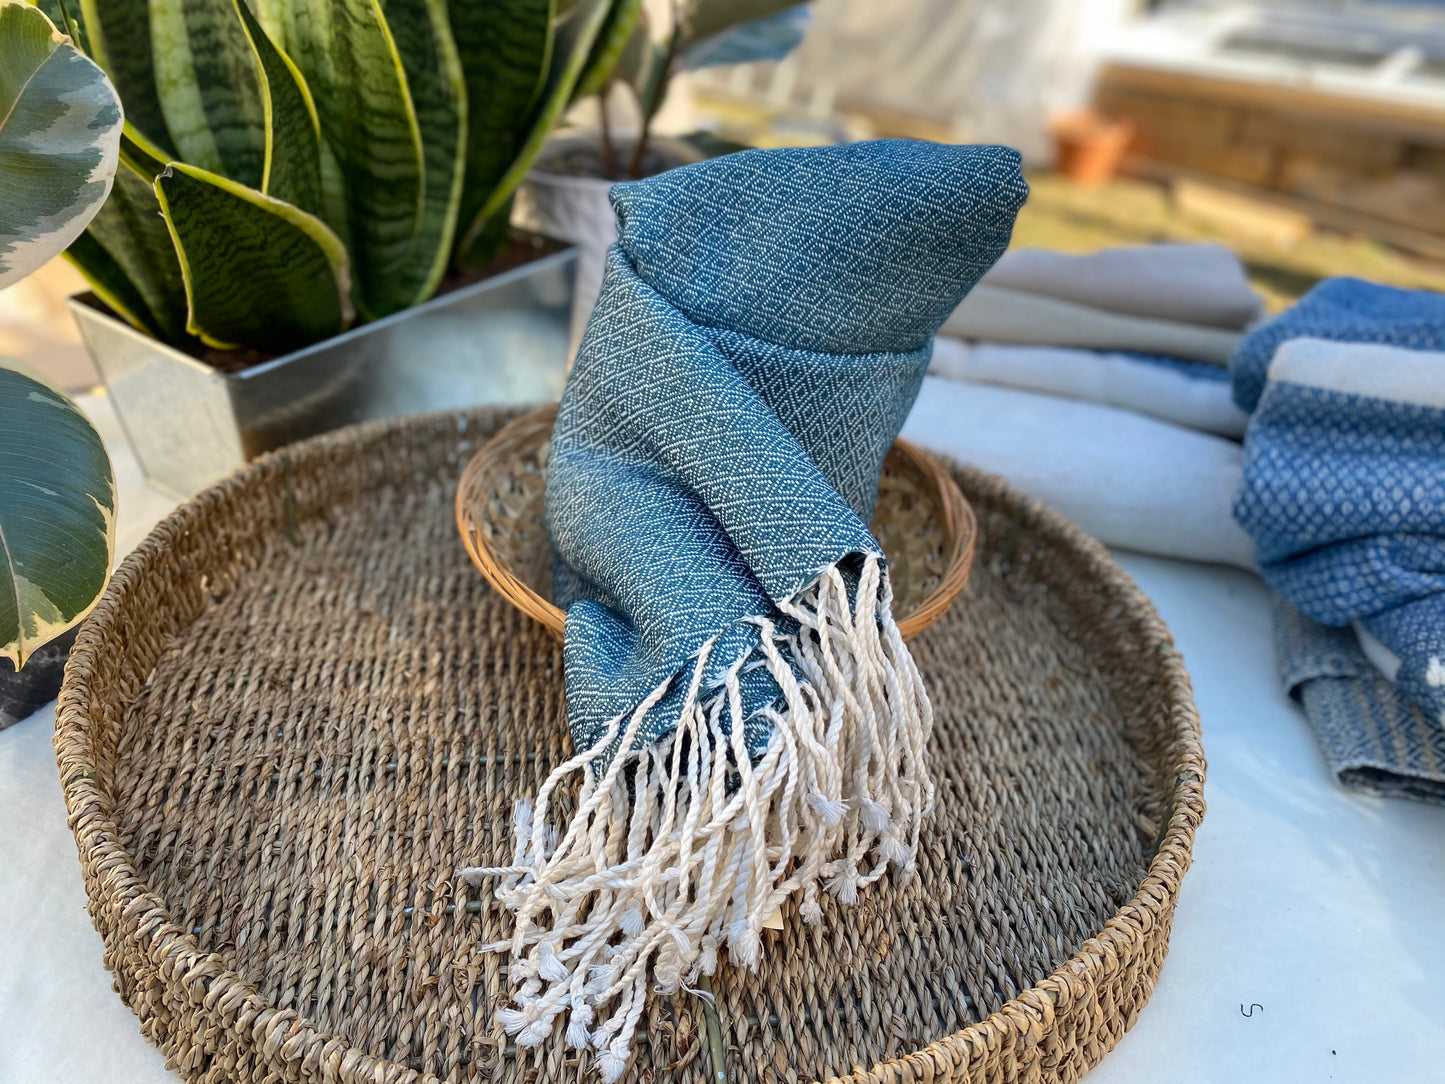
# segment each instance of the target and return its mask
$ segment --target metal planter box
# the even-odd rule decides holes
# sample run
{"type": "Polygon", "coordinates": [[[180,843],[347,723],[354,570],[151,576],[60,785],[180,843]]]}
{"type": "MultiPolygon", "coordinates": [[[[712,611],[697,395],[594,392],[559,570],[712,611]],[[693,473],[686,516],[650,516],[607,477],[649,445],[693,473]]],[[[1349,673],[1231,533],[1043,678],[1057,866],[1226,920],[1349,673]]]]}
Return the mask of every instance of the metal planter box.
{"type": "Polygon", "coordinates": [[[193,495],[268,449],[352,422],[479,404],[532,404],[558,399],[566,377],[576,251],[567,248],[323,342],[236,373],[223,373],[183,352],[144,335],[100,307],[92,294],[71,298],[71,308],[138,459],[150,481],[182,497],[193,495]]]}

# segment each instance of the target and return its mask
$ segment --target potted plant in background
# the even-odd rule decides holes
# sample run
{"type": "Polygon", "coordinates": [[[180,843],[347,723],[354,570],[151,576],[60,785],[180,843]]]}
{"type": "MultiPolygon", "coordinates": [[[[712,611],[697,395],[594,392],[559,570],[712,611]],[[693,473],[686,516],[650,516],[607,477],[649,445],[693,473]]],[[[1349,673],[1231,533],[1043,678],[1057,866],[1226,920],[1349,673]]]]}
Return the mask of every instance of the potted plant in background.
{"type": "MultiPolygon", "coordinates": [[[[0,730],[54,698],[75,627],[101,596],[110,571],[115,513],[114,478],[103,444],[83,414],[58,391],[0,361],[0,730]]],[[[66,248],[104,203],[116,171],[122,120],[121,105],[106,75],[74,47],[41,12],[17,0],[0,0],[0,192],[0,289],[14,283],[66,248]]]]}
{"type": "Polygon", "coordinates": [[[803,40],[808,8],[796,0],[681,0],[672,5],[670,25],[661,36],[650,20],[643,0],[611,0],[607,19],[573,93],[574,101],[595,98],[598,127],[552,134],[518,192],[514,223],[576,245],[580,249],[573,315],[573,341],[577,340],[596,300],[607,246],[617,238],[608,193],[614,182],[648,176],[694,161],[744,148],[701,131],[679,137],[659,136],[653,127],[677,73],[706,67],[781,59],[803,40]],[[623,87],[635,107],[636,124],[619,132],[612,121],[614,91],[623,87]]]}
{"type": "Polygon", "coordinates": [[[148,0],[39,0],[113,80],[127,112],[118,176],[106,206],[68,252],[95,291],[72,306],[138,458],[149,477],[186,496],[270,447],[353,420],[480,402],[524,402],[556,397],[564,380],[572,255],[550,254],[507,232],[512,193],[577,87],[611,10],[605,0],[578,0],[559,14],[556,0],[148,0]]]}

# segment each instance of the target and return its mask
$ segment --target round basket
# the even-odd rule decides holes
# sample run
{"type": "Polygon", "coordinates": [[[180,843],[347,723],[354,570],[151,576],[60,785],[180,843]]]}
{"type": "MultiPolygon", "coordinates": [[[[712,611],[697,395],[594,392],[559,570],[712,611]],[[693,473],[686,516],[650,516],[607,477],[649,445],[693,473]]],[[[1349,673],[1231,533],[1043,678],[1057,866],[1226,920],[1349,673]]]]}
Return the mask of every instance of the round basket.
{"type": "MultiPolygon", "coordinates": [[[[456,538],[452,504],[461,468],[510,415],[486,410],[374,424],[326,435],[265,457],[180,508],[126,559],[76,640],[60,701],[55,750],[90,907],[117,990],[184,1081],[209,1083],[580,1084],[597,1080],[588,1057],[555,1040],[518,1051],[493,1019],[507,997],[506,957],[479,949],[511,934],[510,914],[456,871],[511,856],[511,813],[571,751],[564,715],[561,644],[476,576],[456,538]]],[[[1183,663],[1148,602],[1097,543],[985,474],[953,472],[979,517],[979,558],[963,598],[911,645],[935,707],[931,767],[939,794],[911,880],[877,882],[850,908],[826,900],[823,924],[809,927],[787,906],[755,973],[723,965],[709,996],[653,997],[645,1009],[631,1084],[765,1084],[836,1079],[856,1084],[1073,1082],[1115,1045],[1152,993],[1203,802],[1199,729],[1183,663]]]]}
{"type": "MultiPolygon", "coordinates": [[[[551,554],[544,518],[546,459],[557,407],[553,404],[533,411],[510,423],[480,449],[464,469],[457,490],[455,508],[456,525],[471,560],[501,596],[561,638],[566,614],[550,601],[552,585],[551,554]]],[[[972,563],[977,529],[973,512],[953,478],[937,460],[910,442],[899,439],[885,458],[872,530],[888,558],[897,623],[904,640],[911,640],[938,620],[964,589],[972,563]]]]}

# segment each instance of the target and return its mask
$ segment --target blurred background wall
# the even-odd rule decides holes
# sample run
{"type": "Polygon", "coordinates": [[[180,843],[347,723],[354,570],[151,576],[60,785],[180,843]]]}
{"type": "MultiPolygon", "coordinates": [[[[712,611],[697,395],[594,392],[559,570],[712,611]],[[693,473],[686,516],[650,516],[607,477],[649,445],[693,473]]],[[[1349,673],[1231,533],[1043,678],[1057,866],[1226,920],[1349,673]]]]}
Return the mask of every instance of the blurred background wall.
{"type": "MultiPolygon", "coordinates": [[[[813,0],[803,44],[781,61],[702,69],[679,77],[658,122],[659,131],[703,130],[764,147],[895,136],[1010,144],[1025,153],[1033,192],[1016,229],[1015,243],[1078,251],[1163,240],[1219,240],[1239,253],[1273,308],[1281,307],[1325,275],[1358,274],[1384,282],[1445,290],[1445,0],[813,0]]],[[[78,391],[96,379],[62,301],[84,283],[59,261],[40,274],[0,295],[0,351],[40,369],[62,387],[78,391]]],[[[628,92],[613,91],[614,122],[622,132],[637,122],[628,92]]],[[[672,0],[646,0],[656,27],[667,26],[672,0]]],[[[595,100],[575,110],[574,123],[596,123],[595,100]]]]}

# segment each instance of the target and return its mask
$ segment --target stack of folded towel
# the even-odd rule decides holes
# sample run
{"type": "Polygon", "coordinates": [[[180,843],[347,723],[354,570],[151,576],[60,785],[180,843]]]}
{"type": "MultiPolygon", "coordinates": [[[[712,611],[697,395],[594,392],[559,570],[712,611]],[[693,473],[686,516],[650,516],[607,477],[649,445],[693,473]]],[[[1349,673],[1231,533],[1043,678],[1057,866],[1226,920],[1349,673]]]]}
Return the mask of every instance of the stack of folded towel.
{"type": "Polygon", "coordinates": [[[1028,249],[1010,251],[989,271],[944,325],[918,405],[903,435],[1007,477],[1026,491],[1056,507],[1108,544],[1175,557],[1253,567],[1251,541],[1227,513],[1242,472],[1243,453],[1238,443],[1249,417],[1232,400],[1226,362],[1248,326],[1260,317],[1261,304],[1235,255],[1214,244],[1166,244],[1113,249],[1082,256],[1028,249]]]}
{"type": "Polygon", "coordinates": [[[1342,279],[1327,280],[1281,316],[1267,322],[1237,260],[1218,245],[1163,245],[1076,256],[1023,250],[1008,253],[944,324],[924,387],[903,434],[925,445],[1004,475],[1111,546],[1256,569],[1279,594],[1276,637],[1282,681],[1306,710],[1333,772],[1346,786],[1445,802],[1445,296],[1342,279]]]}
{"type": "Polygon", "coordinates": [[[1284,686],[1302,702],[1336,776],[1356,788],[1445,802],[1445,295],[1389,288],[1351,279],[1331,279],[1317,286],[1292,309],[1244,338],[1230,362],[1235,399],[1254,414],[1246,438],[1243,478],[1233,513],[1255,542],[1260,573],[1279,593],[1276,638],[1284,686]]]}

